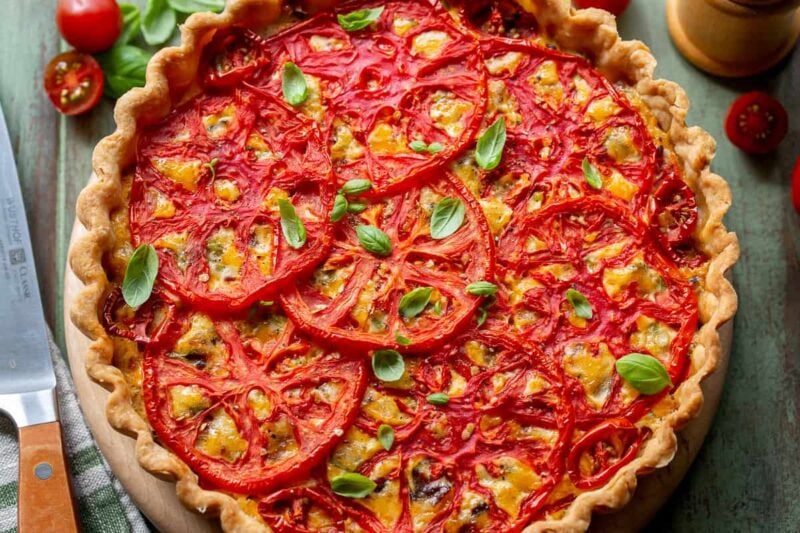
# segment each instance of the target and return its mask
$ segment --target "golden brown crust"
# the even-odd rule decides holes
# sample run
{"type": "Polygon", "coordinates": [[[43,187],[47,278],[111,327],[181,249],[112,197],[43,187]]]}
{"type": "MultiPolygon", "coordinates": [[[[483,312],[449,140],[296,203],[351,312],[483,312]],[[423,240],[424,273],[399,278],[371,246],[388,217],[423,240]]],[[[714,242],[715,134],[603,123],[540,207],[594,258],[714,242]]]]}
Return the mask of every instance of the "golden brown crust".
{"type": "MultiPolygon", "coordinates": [[[[593,509],[622,507],[630,498],[637,484],[636,473],[667,465],[673,457],[677,444],[675,429],[681,427],[700,410],[704,398],[699,383],[715,369],[722,354],[718,328],[735,314],[738,298],[724,275],[739,258],[738,238],[727,230],[722,222],[731,202],[731,192],[724,179],[712,173],[709,166],[715,152],[715,141],[704,130],[684,124],[689,104],[686,93],[674,82],[652,79],[656,61],[643,43],[620,40],[613,17],[602,10],[572,10],[569,0],[516,0],[527,10],[534,13],[541,26],[554,32],[549,36],[559,47],[586,55],[608,78],[633,86],[667,135],[683,167],[684,178],[696,194],[701,217],[696,236],[697,245],[711,259],[698,303],[702,325],[696,334],[691,352],[690,375],[674,394],[678,407],[656,430],[636,460],[621,469],[605,487],[579,495],[560,518],[530,525],[528,531],[583,531],[588,527],[593,509]]],[[[98,144],[93,154],[94,177],[78,198],[77,214],[88,233],[74,243],[70,252],[70,265],[85,286],[72,304],[71,319],[93,342],[85,357],[87,373],[111,392],[106,411],[113,428],[137,438],[137,457],[141,465],[156,476],[177,480],[177,495],[186,506],[201,513],[220,516],[224,531],[262,531],[264,527],[246,514],[231,496],[200,488],[195,474],[178,458],[154,442],[149,425],[132,407],[129,388],[121,371],[112,365],[113,344],[99,321],[99,311],[109,286],[101,257],[114,246],[110,214],[122,201],[121,173],[134,161],[137,129],[160,119],[192,89],[202,49],[215,30],[235,24],[259,27],[277,19],[281,0],[229,0],[226,10],[218,15],[204,13],[191,16],[181,28],[182,45],[159,51],[148,66],[146,87],[130,91],[118,101],[115,111],[117,130],[98,144]]]]}

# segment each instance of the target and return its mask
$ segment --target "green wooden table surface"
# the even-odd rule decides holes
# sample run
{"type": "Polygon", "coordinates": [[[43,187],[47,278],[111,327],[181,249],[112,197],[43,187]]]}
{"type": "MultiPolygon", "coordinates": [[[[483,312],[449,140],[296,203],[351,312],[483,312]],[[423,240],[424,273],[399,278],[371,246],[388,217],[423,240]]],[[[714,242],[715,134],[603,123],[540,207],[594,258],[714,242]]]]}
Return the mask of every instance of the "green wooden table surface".
{"type": "MultiPolygon", "coordinates": [[[[659,60],[658,75],[678,82],[686,88],[693,102],[688,122],[705,127],[719,142],[714,170],[727,178],[734,192],[734,204],[727,219],[728,226],[739,234],[743,254],[733,273],[741,307],[735,321],[733,350],[725,389],[715,423],[690,474],[650,528],[654,531],[800,531],[800,507],[795,500],[800,492],[800,288],[800,218],[791,208],[788,191],[790,169],[800,153],[800,53],[796,53],[770,74],[754,79],[728,81],[710,77],[694,69],[679,55],[669,39],[664,18],[664,0],[636,0],[619,21],[622,36],[645,41],[659,60]],[[776,154],[758,159],[745,156],[730,145],[721,129],[726,107],[737,94],[752,89],[766,90],[779,98],[788,109],[792,120],[789,134],[776,154]]],[[[3,0],[0,16],[0,100],[7,119],[22,184],[47,318],[63,347],[62,282],[76,198],[91,172],[90,154],[96,141],[113,130],[112,103],[106,102],[85,117],[61,118],[51,107],[41,88],[42,67],[62,48],[53,19],[55,0],[3,0]]]]}

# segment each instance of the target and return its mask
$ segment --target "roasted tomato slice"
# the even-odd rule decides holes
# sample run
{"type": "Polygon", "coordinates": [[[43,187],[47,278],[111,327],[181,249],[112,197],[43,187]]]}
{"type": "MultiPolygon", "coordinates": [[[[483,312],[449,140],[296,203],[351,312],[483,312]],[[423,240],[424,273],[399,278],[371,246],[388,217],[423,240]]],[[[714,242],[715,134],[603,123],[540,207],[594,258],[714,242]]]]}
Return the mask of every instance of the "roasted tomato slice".
{"type": "Polygon", "coordinates": [[[298,115],[276,98],[249,90],[240,90],[227,95],[197,97],[175,111],[165,121],[147,130],[139,144],[139,156],[131,193],[130,225],[135,244],[152,243],[158,251],[161,262],[159,276],[165,286],[191,302],[223,310],[242,309],[258,299],[270,299],[282,286],[311,269],[328,251],[332,227],[327,220],[333,197],[330,169],[316,124],[298,115]],[[286,239],[284,225],[301,223],[307,238],[299,242],[286,239]],[[288,205],[298,220],[281,214],[281,205],[288,205]]]}
{"type": "Polygon", "coordinates": [[[751,154],[765,154],[775,150],[788,132],[788,115],[781,103],[764,92],[754,91],[742,95],[734,101],[728,111],[725,122],[725,128],[726,134],[732,143],[744,152],[751,154]]]}
{"type": "Polygon", "coordinates": [[[44,87],[49,98],[58,111],[66,115],[75,115],[83,113],[95,107],[103,94],[104,81],[102,69],[92,56],[74,51],[58,54],[47,64],[45,71],[44,87]]]}
{"type": "Polygon", "coordinates": [[[791,188],[792,202],[794,207],[796,211],[800,214],[800,158],[798,158],[793,171],[791,180],[791,188]]]}
{"type": "Polygon", "coordinates": [[[306,474],[338,441],[343,428],[347,428],[357,414],[366,381],[364,357],[345,355],[320,346],[297,333],[293,324],[279,312],[262,307],[243,320],[215,320],[201,312],[185,312],[177,315],[159,344],[148,344],[144,357],[144,398],[147,415],[161,441],[191,466],[205,485],[244,494],[266,491],[306,474]]]}
{"type": "Polygon", "coordinates": [[[254,75],[257,70],[269,62],[266,44],[262,37],[251,30],[244,28],[235,27],[219,31],[204,51],[202,79],[204,84],[211,87],[230,87],[254,75]]]}
{"type": "Polygon", "coordinates": [[[674,171],[667,174],[657,187],[651,198],[651,206],[652,212],[651,225],[664,246],[668,249],[687,243],[691,240],[697,227],[698,215],[696,200],[693,192],[685,182],[674,171]]]}
{"type": "Polygon", "coordinates": [[[694,288],[672,262],[666,259],[645,225],[610,202],[604,204],[597,199],[584,198],[551,206],[534,216],[518,222],[514,232],[507,233],[498,245],[498,278],[501,283],[495,315],[505,318],[508,328],[530,342],[545,345],[546,352],[562,370],[578,425],[591,424],[611,416],[625,416],[636,420],[664,395],[641,396],[616,373],[615,360],[631,353],[646,353],[658,358],[667,369],[674,383],[680,382],[688,365],[688,351],[698,324],[697,301],[694,288]],[[575,294],[576,290],[590,308],[590,315],[574,306],[575,294]],[[588,364],[594,370],[590,373],[584,372],[588,364]]]}
{"type": "Polygon", "coordinates": [[[567,458],[567,468],[571,481],[577,488],[586,490],[598,487],[604,484],[618,471],[635,458],[648,430],[640,430],[628,420],[623,418],[616,418],[602,422],[586,432],[571,445],[571,450],[567,458]]]}
{"type": "Polygon", "coordinates": [[[171,298],[161,291],[156,289],[148,301],[136,309],[129,307],[124,301],[121,288],[116,288],[106,299],[103,311],[103,320],[105,329],[113,335],[141,343],[148,343],[157,341],[164,328],[165,324],[169,323],[175,312],[176,304],[171,298]]]}
{"type": "Polygon", "coordinates": [[[324,486],[303,486],[279,490],[260,500],[258,504],[258,512],[267,524],[275,531],[283,531],[295,533],[316,533],[322,531],[346,531],[346,514],[342,505],[335,501],[335,496],[324,486]]]}
{"type": "Polygon", "coordinates": [[[349,215],[336,224],[333,247],[325,262],[308,278],[287,289],[282,298],[286,310],[301,327],[325,339],[367,349],[390,347],[423,350],[443,341],[470,322],[480,299],[465,292],[471,282],[491,278],[494,262],[493,244],[480,209],[460,184],[443,177],[426,186],[413,188],[398,194],[358,200],[365,208],[361,213],[349,215]],[[449,204],[451,234],[432,236],[432,221],[437,211],[449,204]],[[398,336],[408,338],[408,344],[398,344],[398,336]],[[374,248],[376,235],[382,247],[374,248]]]}
{"type": "MultiPolygon", "coordinates": [[[[402,379],[390,384],[372,378],[361,406],[361,414],[328,458],[327,472],[314,482],[313,493],[293,494],[290,502],[284,493],[282,509],[302,509],[298,516],[307,517],[309,507],[322,507],[332,521],[350,520],[367,531],[467,531],[476,525],[488,531],[522,528],[536,514],[565,472],[563,458],[564,446],[572,438],[568,404],[562,403],[563,387],[544,355],[537,349],[521,345],[500,329],[487,325],[460,335],[435,352],[406,357],[406,372],[402,379]],[[378,488],[366,498],[356,501],[325,492],[331,480],[346,472],[356,472],[372,479],[378,488]],[[381,424],[393,427],[394,442],[388,451],[380,445],[376,437],[381,424]],[[429,394],[447,394],[447,403],[427,401],[429,394]],[[309,505],[303,506],[298,496],[309,497],[309,505]]],[[[259,507],[268,523],[275,515],[274,499],[269,498],[259,507]]],[[[284,524],[291,519],[284,513],[284,524]]]]}
{"type": "MultiPolygon", "coordinates": [[[[370,179],[378,191],[387,192],[407,182],[419,181],[471,143],[482,118],[485,101],[485,77],[476,42],[454,24],[442,7],[423,0],[395,1],[380,4],[384,9],[378,21],[363,30],[347,32],[340,26],[334,12],[326,11],[268,40],[274,69],[260,81],[279,91],[283,69],[287,62],[295,63],[303,72],[309,89],[308,100],[297,108],[324,125],[329,134],[330,149],[336,176],[341,183],[357,178],[370,179]]],[[[340,14],[363,8],[371,3],[360,1],[338,5],[336,11],[340,14]]]]}

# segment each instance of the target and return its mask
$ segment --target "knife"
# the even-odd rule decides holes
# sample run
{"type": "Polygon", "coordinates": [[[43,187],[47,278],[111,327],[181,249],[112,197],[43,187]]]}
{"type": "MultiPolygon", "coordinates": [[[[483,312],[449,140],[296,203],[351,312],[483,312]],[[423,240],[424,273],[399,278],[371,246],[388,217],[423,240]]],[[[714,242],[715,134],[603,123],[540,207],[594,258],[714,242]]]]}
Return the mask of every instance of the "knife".
{"type": "Polygon", "coordinates": [[[9,136],[3,114],[0,107],[0,409],[14,421],[18,429],[20,450],[18,514],[18,529],[19,533],[58,532],[78,532],[71,488],[67,472],[56,398],[56,380],[52,364],[25,211],[9,136]]]}

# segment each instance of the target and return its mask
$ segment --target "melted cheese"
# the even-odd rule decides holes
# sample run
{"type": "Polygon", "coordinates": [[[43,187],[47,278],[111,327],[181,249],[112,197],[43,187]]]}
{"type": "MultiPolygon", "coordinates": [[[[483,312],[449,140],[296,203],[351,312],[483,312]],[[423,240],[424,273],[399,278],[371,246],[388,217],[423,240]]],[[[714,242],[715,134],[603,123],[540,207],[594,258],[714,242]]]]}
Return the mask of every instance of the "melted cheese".
{"type": "Polygon", "coordinates": [[[211,291],[224,290],[233,283],[239,280],[241,268],[244,262],[243,254],[236,248],[234,231],[229,228],[221,228],[210,237],[206,246],[210,277],[208,285],[211,291]]]}
{"type": "Polygon", "coordinates": [[[498,236],[505,228],[511,220],[513,213],[512,209],[496,197],[489,197],[479,200],[479,201],[494,236],[498,236]]]}
{"type": "Polygon", "coordinates": [[[251,256],[258,266],[263,275],[267,276],[271,275],[274,263],[275,241],[272,227],[268,225],[256,224],[251,228],[251,237],[249,243],[249,249],[251,256]]]}
{"type": "Polygon", "coordinates": [[[343,439],[336,447],[331,455],[329,460],[328,471],[329,478],[334,477],[342,472],[354,472],[365,462],[369,460],[381,450],[383,449],[379,441],[361,430],[355,426],[351,426],[345,434],[343,439]]]}
{"type": "Polygon", "coordinates": [[[153,217],[161,219],[173,217],[176,211],[174,203],[166,196],[156,189],[147,189],[147,196],[148,202],[152,207],[152,213],[153,217]]]}
{"type": "Polygon", "coordinates": [[[322,102],[322,96],[320,78],[306,74],[305,77],[308,90],[308,94],[307,98],[300,108],[302,113],[316,122],[321,124],[325,117],[326,107],[322,102]]]}
{"type": "Polygon", "coordinates": [[[498,475],[492,475],[484,465],[477,465],[476,470],[479,484],[491,492],[498,507],[514,518],[518,516],[522,502],[529,494],[541,486],[541,477],[524,463],[512,457],[500,457],[493,461],[498,475]]]}
{"type": "Polygon", "coordinates": [[[411,416],[400,410],[394,398],[370,387],[367,391],[362,402],[362,412],[377,422],[397,426],[403,425],[411,421],[411,416]]]}
{"type": "Polygon", "coordinates": [[[450,41],[451,37],[447,33],[436,30],[421,33],[413,38],[412,43],[411,51],[413,55],[421,55],[427,58],[434,58],[440,55],[446,43],[450,41]]]}
{"type": "Polygon", "coordinates": [[[551,274],[556,279],[560,281],[567,281],[573,278],[577,273],[572,264],[568,263],[558,263],[554,264],[546,265],[538,269],[539,272],[551,274]]]}
{"type": "Polygon", "coordinates": [[[665,363],[669,361],[670,357],[670,347],[674,339],[677,335],[677,332],[664,323],[643,315],[636,318],[636,323],[638,331],[633,333],[630,340],[632,347],[649,353],[665,363]]]}
{"type": "Polygon", "coordinates": [[[417,26],[418,26],[418,22],[412,19],[396,16],[393,21],[392,26],[393,30],[395,34],[401,37],[405,35],[412,29],[417,26]]]}
{"type": "Polygon", "coordinates": [[[334,37],[330,37],[319,35],[313,35],[309,40],[309,47],[316,52],[325,52],[342,50],[349,44],[344,40],[334,37]]]}
{"type": "Polygon", "coordinates": [[[272,413],[273,407],[271,400],[261,389],[253,389],[248,393],[247,400],[248,406],[257,420],[262,421],[269,417],[272,413]]]}
{"type": "Polygon", "coordinates": [[[316,270],[312,277],[312,282],[314,289],[327,298],[332,299],[341,294],[347,281],[353,273],[354,265],[350,264],[348,267],[331,269],[324,266],[316,270]]]}
{"type": "Polygon", "coordinates": [[[213,323],[209,317],[203,314],[194,314],[191,319],[190,327],[178,340],[170,353],[170,357],[181,359],[188,364],[215,376],[224,376],[228,374],[226,366],[228,355],[228,347],[221,339],[213,323]]]}
{"type": "Polygon", "coordinates": [[[210,407],[210,400],[205,394],[202,388],[196,385],[191,385],[187,386],[178,385],[169,388],[170,409],[172,417],[178,420],[191,417],[210,407]]]}
{"type": "Polygon", "coordinates": [[[287,416],[281,415],[275,421],[263,423],[260,428],[262,434],[266,438],[268,443],[265,449],[261,452],[265,459],[271,462],[277,462],[293,458],[297,454],[298,446],[294,433],[292,423],[287,416]]]}
{"type": "Polygon", "coordinates": [[[597,249],[589,253],[584,257],[584,261],[589,271],[593,273],[598,271],[603,260],[613,258],[618,256],[627,248],[630,242],[626,239],[597,249]]]}
{"type": "Polygon", "coordinates": [[[589,405],[596,409],[600,409],[607,401],[612,391],[615,365],[615,359],[605,343],[601,343],[597,354],[592,353],[588,344],[569,344],[565,349],[563,357],[563,365],[565,372],[579,381],[583,387],[589,405]]]}
{"type": "Polygon", "coordinates": [[[397,454],[378,461],[367,477],[377,482],[379,487],[365,498],[358,500],[358,503],[369,509],[388,530],[392,530],[401,515],[403,508],[400,496],[400,482],[397,476],[392,475],[400,467],[400,458],[397,454]]]}
{"type": "Polygon", "coordinates": [[[474,158],[474,154],[470,152],[453,161],[451,165],[451,170],[476,198],[480,197],[481,177],[481,172],[474,158]]]}
{"type": "Polygon", "coordinates": [[[615,298],[630,285],[636,284],[639,297],[645,298],[653,300],[656,293],[664,290],[665,286],[664,282],[658,272],[647,266],[640,253],[629,265],[623,267],[606,269],[603,274],[603,286],[607,295],[613,299],[615,298]]]}
{"type": "Polygon", "coordinates": [[[508,288],[510,293],[510,302],[512,306],[517,305],[523,301],[526,292],[532,289],[542,287],[541,283],[532,278],[516,278],[509,274],[505,277],[504,282],[508,288]]]}
{"type": "Polygon", "coordinates": [[[166,234],[156,241],[153,244],[155,248],[169,250],[174,257],[175,257],[176,263],[181,271],[185,271],[188,264],[186,253],[186,248],[188,236],[187,232],[183,232],[181,233],[170,233],[166,234]]]}
{"type": "Polygon", "coordinates": [[[201,430],[195,443],[195,447],[206,455],[224,460],[233,463],[246,452],[248,445],[247,441],[242,437],[232,417],[223,409],[216,409],[211,413],[210,420],[205,421],[201,426],[201,430]]]}
{"type": "Polygon", "coordinates": [[[335,119],[333,123],[333,143],[331,147],[331,157],[334,162],[348,162],[357,160],[363,158],[364,154],[364,146],[355,139],[349,125],[339,119],[335,119]]]}
{"type": "Polygon", "coordinates": [[[263,136],[256,132],[252,132],[249,136],[246,142],[245,149],[252,153],[256,160],[266,160],[275,158],[275,155],[272,149],[263,136]]]}
{"type": "Polygon", "coordinates": [[[386,122],[378,122],[368,137],[368,145],[371,151],[377,154],[391,155],[401,153],[408,152],[408,142],[406,136],[400,129],[396,129],[386,122]]]}
{"type": "Polygon", "coordinates": [[[579,107],[583,107],[590,99],[592,92],[591,88],[584,78],[576,75],[573,79],[575,89],[575,93],[573,97],[573,102],[579,107]]]}
{"type": "Polygon", "coordinates": [[[412,527],[415,532],[423,530],[441,510],[448,507],[453,498],[453,482],[443,474],[437,477],[431,469],[432,463],[430,459],[422,457],[416,457],[409,460],[406,470],[406,475],[409,489],[410,503],[410,509],[412,517],[412,527]]]}
{"type": "Polygon", "coordinates": [[[450,137],[455,138],[459,137],[463,132],[466,126],[465,122],[465,118],[471,110],[473,106],[467,101],[457,98],[453,93],[445,91],[438,91],[432,96],[433,102],[430,109],[429,114],[436,127],[446,132],[450,137]]]}
{"type": "Polygon", "coordinates": [[[278,200],[289,200],[288,193],[284,190],[276,187],[272,187],[268,192],[263,202],[264,207],[276,214],[280,213],[279,212],[278,200]]]}
{"type": "Polygon", "coordinates": [[[446,533],[460,533],[466,531],[470,531],[487,528],[490,524],[490,518],[488,514],[489,505],[485,496],[470,490],[466,490],[462,495],[457,511],[444,523],[444,529],[446,533]]]}
{"type": "Polygon", "coordinates": [[[494,365],[495,361],[495,355],[489,347],[482,343],[475,340],[468,340],[464,346],[464,352],[471,361],[480,367],[489,367],[494,365]]]}
{"type": "Polygon", "coordinates": [[[604,143],[606,149],[611,158],[619,164],[639,161],[641,156],[633,141],[630,129],[627,127],[615,127],[608,132],[604,143]]]}
{"type": "Polygon", "coordinates": [[[609,177],[603,176],[603,187],[612,194],[626,201],[630,201],[639,189],[639,187],[626,179],[617,171],[614,169],[609,177]]]}
{"type": "Polygon", "coordinates": [[[534,90],[537,95],[556,109],[564,99],[564,90],[560,80],[558,69],[555,62],[549,60],[543,62],[537,69],[533,75],[528,78],[528,82],[534,90]]]}
{"type": "Polygon", "coordinates": [[[490,80],[488,85],[489,93],[487,112],[489,115],[497,113],[504,115],[508,124],[513,125],[518,125],[522,123],[522,117],[519,112],[519,106],[515,97],[509,93],[506,84],[500,80],[490,80]]]}
{"type": "Polygon", "coordinates": [[[215,195],[221,200],[228,202],[234,202],[238,200],[240,196],[240,191],[235,181],[224,179],[218,179],[214,181],[214,187],[215,195]]]}
{"type": "Polygon", "coordinates": [[[492,57],[485,60],[487,71],[492,75],[497,75],[506,72],[511,75],[515,73],[523,57],[522,53],[518,52],[509,52],[502,55],[492,57]]]}
{"type": "Polygon", "coordinates": [[[209,137],[216,139],[223,137],[229,130],[235,121],[236,110],[233,105],[227,105],[221,112],[203,117],[202,122],[209,137]]]}
{"type": "Polygon", "coordinates": [[[198,160],[184,160],[165,158],[156,158],[151,162],[158,172],[175,183],[192,192],[197,191],[199,181],[202,175],[202,162],[198,160]]]}
{"type": "Polygon", "coordinates": [[[603,122],[620,111],[619,107],[609,95],[605,97],[591,102],[587,109],[586,114],[591,120],[598,124],[603,122]]]}

